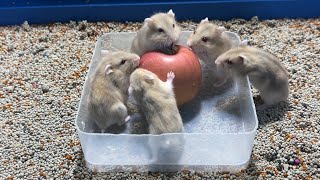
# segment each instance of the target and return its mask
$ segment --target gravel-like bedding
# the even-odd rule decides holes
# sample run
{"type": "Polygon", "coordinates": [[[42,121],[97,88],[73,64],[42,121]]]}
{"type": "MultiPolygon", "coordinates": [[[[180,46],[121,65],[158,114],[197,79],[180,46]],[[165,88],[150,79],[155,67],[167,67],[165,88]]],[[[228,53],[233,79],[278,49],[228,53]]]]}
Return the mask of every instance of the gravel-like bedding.
{"type": "MultiPolygon", "coordinates": [[[[179,179],[184,178],[188,179],[215,178],[221,177],[230,178],[273,178],[320,179],[320,104],[320,19],[291,19],[260,21],[255,17],[248,21],[237,19],[225,22],[221,21],[213,21],[219,25],[223,25],[230,31],[238,32],[242,39],[248,39],[250,44],[276,54],[287,68],[290,75],[290,95],[287,103],[283,103],[271,109],[263,111],[258,111],[259,125],[250,164],[246,170],[235,174],[223,173],[205,173],[184,171],[175,173],[98,173],[90,172],[86,167],[74,122],[85,78],[94,48],[96,40],[103,34],[108,32],[135,31],[140,27],[141,23],[124,23],[101,22],[97,23],[77,22],[71,22],[66,24],[32,25],[25,24],[18,26],[0,27],[0,121],[0,179],[34,179],[38,178],[77,179],[101,178],[162,179],[168,178],[179,179]]],[[[183,30],[193,30],[197,24],[193,22],[181,22],[183,30]]],[[[257,92],[253,90],[255,97],[257,92]]]]}

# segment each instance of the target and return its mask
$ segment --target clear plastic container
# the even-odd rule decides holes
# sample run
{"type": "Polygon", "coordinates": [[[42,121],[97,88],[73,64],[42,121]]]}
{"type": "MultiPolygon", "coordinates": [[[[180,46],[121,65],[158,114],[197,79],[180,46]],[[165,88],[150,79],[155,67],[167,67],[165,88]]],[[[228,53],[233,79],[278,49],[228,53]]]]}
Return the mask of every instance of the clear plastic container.
{"type": "MultiPolygon", "coordinates": [[[[155,135],[145,134],[140,134],[146,131],[147,126],[146,123],[138,118],[129,122],[113,133],[97,133],[96,128],[97,128],[88,115],[87,110],[88,89],[90,85],[88,78],[93,71],[101,57],[101,50],[124,50],[129,51],[131,43],[136,33],[110,33],[102,36],[97,42],[82,94],[76,120],[76,125],[84,155],[88,168],[98,172],[109,171],[158,171],[163,172],[184,170],[182,169],[201,171],[229,171],[233,172],[246,168],[249,161],[258,124],[257,118],[248,79],[247,77],[239,77],[231,79],[224,85],[211,91],[201,90],[196,98],[191,102],[179,108],[184,123],[185,133],[155,135]]],[[[180,40],[180,44],[184,45],[191,32],[182,32],[180,40]]],[[[239,40],[235,34],[230,33],[230,38],[233,38],[237,44],[239,40]]]]}

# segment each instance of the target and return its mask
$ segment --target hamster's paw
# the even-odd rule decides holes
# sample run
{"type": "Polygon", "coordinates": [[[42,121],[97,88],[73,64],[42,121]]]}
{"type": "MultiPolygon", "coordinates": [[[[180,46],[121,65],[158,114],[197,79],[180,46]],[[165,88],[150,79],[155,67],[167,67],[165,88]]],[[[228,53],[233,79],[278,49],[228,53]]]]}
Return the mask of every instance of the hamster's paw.
{"type": "Polygon", "coordinates": [[[175,76],[174,72],[170,71],[171,72],[167,73],[167,80],[168,80],[172,81],[175,77],[175,76]]]}
{"type": "Polygon", "coordinates": [[[173,87],[173,80],[175,77],[175,76],[174,72],[170,71],[171,72],[167,73],[167,79],[166,84],[169,89],[172,89],[173,87]]]}
{"type": "Polygon", "coordinates": [[[117,123],[119,126],[125,125],[129,120],[130,122],[131,116],[128,115],[128,116],[117,123]]]}
{"type": "Polygon", "coordinates": [[[127,123],[131,118],[132,117],[128,115],[125,119],[124,122],[125,123],[127,123]]]}

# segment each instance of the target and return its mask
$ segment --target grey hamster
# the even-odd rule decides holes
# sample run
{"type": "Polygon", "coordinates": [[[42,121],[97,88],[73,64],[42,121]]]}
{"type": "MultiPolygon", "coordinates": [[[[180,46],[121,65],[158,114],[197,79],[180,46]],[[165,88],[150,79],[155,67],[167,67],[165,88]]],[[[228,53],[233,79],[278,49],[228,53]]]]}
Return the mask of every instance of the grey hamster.
{"type": "Polygon", "coordinates": [[[103,132],[110,126],[114,124],[123,125],[129,118],[125,104],[128,98],[128,89],[129,85],[130,75],[139,65],[140,58],[138,55],[122,51],[113,52],[107,53],[104,51],[103,57],[102,57],[95,70],[90,78],[91,85],[90,87],[88,101],[88,109],[90,114],[90,118],[92,118],[101,130],[103,132]]]}
{"type": "Polygon", "coordinates": [[[270,53],[254,47],[246,46],[241,47],[233,48],[218,57],[215,62],[217,65],[236,75],[248,75],[249,79],[253,86],[259,90],[261,98],[265,101],[265,108],[269,107],[287,99],[289,94],[288,79],[288,73],[286,69],[275,56],[270,53]]]}
{"type": "Polygon", "coordinates": [[[140,106],[141,110],[145,117],[149,125],[149,133],[153,134],[172,133],[178,133],[183,131],[183,125],[181,117],[177,106],[172,82],[175,76],[173,72],[168,73],[166,82],[161,81],[155,74],[150,71],[141,68],[137,68],[130,76],[130,81],[129,94],[133,94],[132,95],[140,106]]]}
{"type": "Polygon", "coordinates": [[[193,34],[189,37],[187,44],[197,55],[200,59],[206,63],[214,63],[214,60],[221,54],[233,47],[233,43],[225,32],[226,31],[224,27],[220,27],[214,24],[209,22],[208,18],[204,18],[197,27],[193,34]]]}
{"type": "Polygon", "coordinates": [[[228,36],[224,27],[220,27],[214,24],[209,22],[208,18],[204,18],[197,27],[193,34],[191,34],[188,40],[187,44],[196,54],[199,58],[202,66],[203,84],[211,83],[215,86],[220,86],[226,82],[228,78],[224,70],[217,67],[214,62],[218,56],[231,48],[237,46],[233,42],[228,36]]]}
{"type": "Polygon", "coordinates": [[[155,163],[170,162],[174,163],[180,159],[183,152],[185,142],[184,135],[181,133],[184,129],[182,120],[178,110],[174,94],[172,82],[175,76],[173,72],[168,73],[166,82],[161,81],[155,74],[147,70],[139,68],[131,74],[130,81],[129,94],[132,94],[133,96],[140,105],[141,111],[144,115],[149,125],[149,133],[155,135],[166,133],[179,133],[177,134],[168,134],[157,136],[149,136],[148,141],[148,145],[151,156],[151,164],[155,163]]]}
{"type": "Polygon", "coordinates": [[[166,13],[157,13],[150,17],[145,19],[142,27],[138,30],[137,34],[132,43],[131,48],[131,52],[138,54],[140,56],[147,52],[154,51],[159,51],[166,54],[173,54],[175,50],[174,48],[179,38],[180,32],[181,32],[180,28],[175,19],[175,15],[171,9],[166,13]]]}

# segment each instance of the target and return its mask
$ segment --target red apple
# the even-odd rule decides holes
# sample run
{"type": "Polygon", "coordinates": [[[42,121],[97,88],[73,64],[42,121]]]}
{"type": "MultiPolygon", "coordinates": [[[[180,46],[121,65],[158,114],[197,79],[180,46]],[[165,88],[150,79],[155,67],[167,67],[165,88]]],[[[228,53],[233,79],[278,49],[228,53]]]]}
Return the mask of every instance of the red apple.
{"type": "Polygon", "coordinates": [[[174,90],[178,106],[179,106],[193,99],[197,94],[199,90],[201,83],[201,67],[198,59],[196,55],[189,48],[182,46],[178,46],[178,52],[173,55],[169,55],[158,52],[149,52],[142,55],[140,62],[140,67],[148,70],[156,74],[162,81],[166,81],[168,72],[173,71],[175,74],[175,78],[173,82],[174,86],[174,90]]]}

